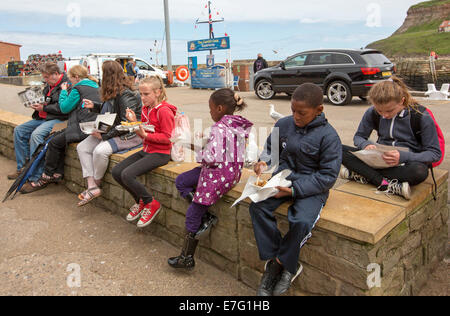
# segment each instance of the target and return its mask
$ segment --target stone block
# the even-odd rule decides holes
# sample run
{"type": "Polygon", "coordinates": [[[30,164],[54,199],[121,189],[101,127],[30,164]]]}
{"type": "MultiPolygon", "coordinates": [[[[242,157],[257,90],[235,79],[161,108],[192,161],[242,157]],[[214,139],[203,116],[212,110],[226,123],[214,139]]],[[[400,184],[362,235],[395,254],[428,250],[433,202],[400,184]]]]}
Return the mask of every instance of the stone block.
{"type": "Polygon", "coordinates": [[[238,243],[237,234],[235,233],[220,229],[217,226],[211,233],[210,237],[211,245],[212,250],[220,254],[232,262],[238,263],[238,243]]]}
{"type": "Polygon", "coordinates": [[[356,265],[349,262],[344,259],[332,256],[324,252],[323,249],[306,244],[302,249],[300,256],[300,261],[306,263],[331,276],[332,278],[344,281],[353,285],[354,286],[367,291],[367,284],[366,282],[368,274],[366,270],[361,268],[356,265]]]}
{"type": "MultiPolygon", "coordinates": [[[[244,266],[241,265],[240,272],[239,270],[240,279],[243,283],[254,289],[257,289],[261,283],[262,273],[257,271],[250,267],[244,266]]],[[[256,292],[255,290],[255,294],[256,296],[256,292]]]]}
{"type": "Polygon", "coordinates": [[[338,281],[332,278],[327,274],[323,272],[308,265],[304,264],[302,273],[299,276],[294,282],[293,285],[303,291],[311,294],[324,295],[335,295],[337,291],[338,287],[338,281]]]}
{"type": "Polygon", "coordinates": [[[166,209],[166,223],[165,225],[168,230],[180,236],[184,236],[185,226],[185,216],[181,215],[180,213],[176,212],[171,209],[166,209]]]}
{"type": "Polygon", "coordinates": [[[422,241],[422,237],[420,232],[416,231],[411,233],[410,234],[405,240],[401,247],[401,251],[402,257],[403,257],[418,249],[421,245],[422,241]]]}
{"type": "Polygon", "coordinates": [[[226,271],[237,279],[239,278],[239,267],[238,263],[229,260],[229,258],[225,257],[210,249],[201,247],[199,248],[198,253],[200,259],[217,267],[223,271],[226,271]]]}
{"type": "Polygon", "coordinates": [[[241,264],[256,270],[263,272],[263,266],[262,262],[259,257],[259,254],[254,234],[253,228],[246,225],[239,224],[238,228],[239,234],[239,256],[241,264]]]}

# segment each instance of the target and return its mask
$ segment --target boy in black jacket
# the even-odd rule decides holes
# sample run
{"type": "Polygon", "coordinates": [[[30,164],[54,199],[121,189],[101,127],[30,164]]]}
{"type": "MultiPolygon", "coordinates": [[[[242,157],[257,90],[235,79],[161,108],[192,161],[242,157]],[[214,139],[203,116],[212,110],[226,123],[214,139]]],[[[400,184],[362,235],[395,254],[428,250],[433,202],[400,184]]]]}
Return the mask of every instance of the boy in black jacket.
{"type": "Polygon", "coordinates": [[[290,188],[278,187],[279,193],[274,197],[259,203],[251,203],[250,212],[261,260],[268,260],[258,292],[259,296],[281,295],[287,291],[294,280],[302,271],[302,267],[298,262],[301,248],[311,236],[311,232],[320,217],[320,213],[328,198],[330,190],[335,183],[339,173],[342,159],[341,141],[335,130],[327,121],[323,112],[323,94],[321,88],[313,84],[303,84],[295,91],[292,98],[292,109],[293,115],[282,119],[276,124],[274,133],[279,133],[279,137],[269,136],[260,162],[256,164],[254,170],[258,176],[271,165],[275,164],[276,154],[280,157],[279,167],[275,174],[287,169],[291,170],[292,174],[287,179],[293,182],[290,188]],[[287,202],[292,203],[288,210],[289,232],[283,238],[277,227],[276,219],[274,214],[277,208],[287,202]],[[272,140],[279,142],[273,145],[272,140]]]}

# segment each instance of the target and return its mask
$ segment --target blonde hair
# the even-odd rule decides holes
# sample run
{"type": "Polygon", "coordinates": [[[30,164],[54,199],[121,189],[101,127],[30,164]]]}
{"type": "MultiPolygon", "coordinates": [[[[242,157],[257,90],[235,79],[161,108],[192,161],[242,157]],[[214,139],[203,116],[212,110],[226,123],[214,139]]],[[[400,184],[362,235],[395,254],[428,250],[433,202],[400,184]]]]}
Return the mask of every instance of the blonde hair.
{"type": "Polygon", "coordinates": [[[144,78],[139,81],[139,87],[145,85],[149,85],[154,90],[158,90],[158,88],[161,92],[160,96],[158,98],[157,102],[160,103],[163,101],[167,101],[167,94],[162,78],[159,76],[149,76],[144,78]]]}
{"type": "Polygon", "coordinates": [[[413,109],[417,110],[417,102],[410,93],[408,88],[404,82],[399,78],[393,75],[389,80],[380,82],[374,85],[369,92],[368,96],[370,101],[375,105],[384,105],[394,101],[399,103],[403,103],[404,106],[409,109],[413,109]]]}
{"type": "Polygon", "coordinates": [[[81,65],[76,65],[72,67],[71,67],[69,71],[68,70],[68,75],[73,78],[74,77],[78,77],[80,80],[87,79],[94,81],[98,83],[98,80],[95,78],[89,75],[88,72],[87,68],[81,65]]]}

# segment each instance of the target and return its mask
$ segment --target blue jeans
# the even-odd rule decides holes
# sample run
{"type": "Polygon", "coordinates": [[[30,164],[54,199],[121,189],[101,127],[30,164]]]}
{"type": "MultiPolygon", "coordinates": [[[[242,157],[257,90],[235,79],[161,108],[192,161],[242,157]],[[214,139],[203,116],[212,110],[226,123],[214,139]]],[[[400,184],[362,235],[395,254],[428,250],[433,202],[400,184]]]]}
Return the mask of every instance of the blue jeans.
{"type": "MultiPolygon", "coordinates": [[[[43,143],[45,139],[49,136],[55,124],[63,122],[59,120],[44,121],[46,120],[34,120],[34,119],[18,126],[14,130],[14,143],[17,165],[17,169],[20,170],[31,157],[39,145],[43,143]]],[[[43,173],[44,161],[43,159],[29,179],[31,181],[37,181],[43,173]]]]}

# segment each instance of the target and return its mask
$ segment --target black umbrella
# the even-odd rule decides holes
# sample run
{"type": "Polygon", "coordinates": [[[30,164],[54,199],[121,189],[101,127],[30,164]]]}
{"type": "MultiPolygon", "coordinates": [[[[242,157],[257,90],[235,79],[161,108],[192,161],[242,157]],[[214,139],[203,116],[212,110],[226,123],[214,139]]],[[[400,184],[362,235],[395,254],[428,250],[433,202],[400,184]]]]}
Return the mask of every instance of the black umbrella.
{"type": "Polygon", "coordinates": [[[13,197],[10,199],[13,199],[17,193],[22,187],[26,182],[42,160],[43,156],[44,157],[48,147],[48,144],[52,138],[53,138],[54,134],[50,134],[46,139],[43,144],[40,144],[36,149],[31,158],[22,169],[22,171],[19,176],[15,181],[6,194],[2,202],[4,203],[11,195],[15,192],[13,197]]]}

